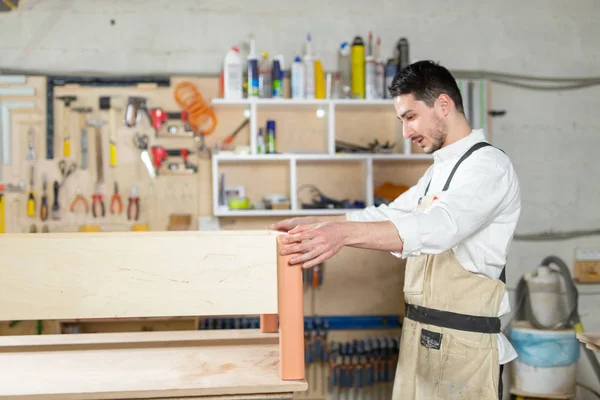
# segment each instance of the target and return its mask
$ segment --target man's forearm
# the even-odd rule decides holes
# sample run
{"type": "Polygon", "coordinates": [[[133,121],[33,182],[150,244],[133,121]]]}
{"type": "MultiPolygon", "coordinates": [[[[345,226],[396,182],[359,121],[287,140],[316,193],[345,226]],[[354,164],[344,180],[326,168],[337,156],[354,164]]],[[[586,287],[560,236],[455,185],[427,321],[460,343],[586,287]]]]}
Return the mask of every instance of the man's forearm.
{"type": "Polygon", "coordinates": [[[403,246],[403,242],[399,236],[398,231],[392,222],[388,221],[380,221],[376,222],[347,222],[345,245],[350,247],[395,252],[402,252],[403,246]]]}

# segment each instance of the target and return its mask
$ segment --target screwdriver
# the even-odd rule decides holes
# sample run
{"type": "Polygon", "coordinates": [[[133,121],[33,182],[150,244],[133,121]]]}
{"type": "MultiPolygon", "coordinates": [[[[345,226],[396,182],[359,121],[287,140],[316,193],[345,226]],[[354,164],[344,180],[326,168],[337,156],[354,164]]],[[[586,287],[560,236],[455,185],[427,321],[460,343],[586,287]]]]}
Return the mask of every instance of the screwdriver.
{"type": "Polygon", "coordinates": [[[52,217],[55,221],[56,220],[60,219],[60,211],[59,213],[60,207],[58,201],[58,200],[60,185],[58,181],[54,181],[54,187],[53,185],[54,193],[54,200],[52,208],[52,217]]]}
{"type": "Polygon", "coordinates": [[[42,185],[43,191],[41,201],[40,216],[42,221],[46,221],[48,217],[48,210],[47,189],[47,178],[45,173],[43,176],[43,187],[42,185]]]}
{"type": "Polygon", "coordinates": [[[34,178],[34,167],[32,164],[31,169],[30,186],[30,190],[27,205],[27,213],[29,217],[33,217],[35,214],[35,198],[33,190],[34,178]]]}

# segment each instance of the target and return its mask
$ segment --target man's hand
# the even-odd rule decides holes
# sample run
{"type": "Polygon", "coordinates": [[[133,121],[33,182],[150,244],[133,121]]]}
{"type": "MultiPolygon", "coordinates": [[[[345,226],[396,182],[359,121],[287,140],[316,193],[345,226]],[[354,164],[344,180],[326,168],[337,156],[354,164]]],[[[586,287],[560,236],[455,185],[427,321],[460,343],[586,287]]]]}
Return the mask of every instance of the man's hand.
{"type": "Polygon", "coordinates": [[[285,219],[273,224],[269,226],[269,229],[274,230],[285,232],[288,232],[298,226],[314,224],[318,222],[316,217],[309,216],[307,217],[297,217],[285,219]]]}
{"type": "Polygon", "coordinates": [[[290,261],[291,265],[301,263],[303,268],[309,268],[322,263],[337,254],[341,248],[345,245],[349,234],[348,230],[349,224],[342,222],[322,222],[316,224],[300,225],[289,231],[289,234],[283,238],[282,255],[297,254],[290,261]]]}

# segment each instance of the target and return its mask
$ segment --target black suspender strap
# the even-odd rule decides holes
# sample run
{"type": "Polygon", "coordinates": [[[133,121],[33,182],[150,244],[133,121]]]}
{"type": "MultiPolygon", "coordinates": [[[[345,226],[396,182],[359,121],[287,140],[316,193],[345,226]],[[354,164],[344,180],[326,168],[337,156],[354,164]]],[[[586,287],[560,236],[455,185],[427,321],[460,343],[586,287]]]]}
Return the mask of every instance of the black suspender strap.
{"type": "MultiPolygon", "coordinates": [[[[484,147],[491,146],[491,144],[487,142],[478,142],[471,147],[457,162],[451,172],[442,190],[442,191],[446,191],[448,189],[452,179],[456,171],[461,163],[466,159],[474,152],[479,149],[484,147]]],[[[425,196],[429,189],[431,183],[431,179],[427,186],[425,192],[425,196]]]]}

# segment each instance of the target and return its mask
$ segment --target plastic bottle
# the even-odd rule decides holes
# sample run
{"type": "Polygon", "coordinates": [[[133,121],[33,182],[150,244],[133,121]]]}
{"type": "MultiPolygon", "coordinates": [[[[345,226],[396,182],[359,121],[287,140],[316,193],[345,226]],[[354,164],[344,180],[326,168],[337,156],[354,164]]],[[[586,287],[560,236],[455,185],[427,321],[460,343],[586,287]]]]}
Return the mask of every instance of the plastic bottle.
{"type": "Polygon", "coordinates": [[[305,70],[304,65],[300,57],[299,56],[295,57],[295,58],[291,68],[291,75],[292,99],[303,99],[305,96],[305,70]]]}
{"type": "Polygon", "coordinates": [[[247,82],[248,90],[248,98],[258,98],[260,93],[259,92],[259,78],[258,57],[255,50],[255,40],[253,36],[251,36],[250,43],[250,49],[248,57],[248,84],[247,82]]]}
{"type": "Polygon", "coordinates": [[[409,51],[409,44],[407,39],[403,37],[398,40],[396,44],[395,54],[397,61],[397,63],[400,70],[410,64],[409,51]]]}
{"type": "Polygon", "coordinates": [[[381,38],[378,36],[375,57],[375,75],[376,97],[378,99],[384,99],[386,91],[385,78],[385,66],[382,58],[381,57],[381,38]]]}
{"type": "Polygon", "coordinates": [[[305,98],[310,99],[315,99],[315,83],[314,58],[312,54],[311,41],[311,36],[309,32],[306,41],[306,51],[304,59],[305,77],[305,98]]]}
{"type": "Polygon", "coordinates": [[[243,98],[243,84],[242,61],[239,51],[239,48],[233,47],[227,54],[224,61],[224,98],[231,99],[239,99],[243,98]]]}
{"type": "Polygon", "coordinates": [[[282,84],[280,62],[276,58],[273,62],[272,71],[272,97],[277,98],[281,98],[283,93],[283,88],[282,84]]]}
{"type": "Polygon", "coordinates": [[[271,98],[273,90],[272,87],[272,78],[271,65],[269,61],[269,53],[265,51],[262,53],[262,57],[259,66],[259,88],[260,98],[271,98]]]}
{"type": "Polygon", "coordinates": [[[359,99],[365,99],[365,57],[364,44],[363,40],[360,36],[356,36],[353,41],[351,49],[351,63],[352,67],[351,74],[351,82],[352,98],[359,99]]]}
{"type": "Polygon", "coordinates": [[[263,130],[263,128],[259,128],[259,130],[257,138],[257,154],[264,154],[266,153],[265,140],[263,130]]]}
{"type": "Polygon", "coordinates": [[[368,55],[365,59],[365,98],[370,100],[377,99],[376,74],[376,65],[374,56],[368,55]]]}
{"type": "Polygon", "coordinates": [[[325,99],[326,95],[325,82],[325,74],[320,59],[317,58],[314,63],[314,68],[315,78],[314,76],[315,84],[315,99],[325,99]]]}
{"type": "Polygon", "coordinates": [[[276,134],[275,121],[273,120],[269,120],[267,121],[266,132],[266,152],[270,154],[272,154],[276,153],[276,143],[275,138],[276,134]]]}
{"type": "Polygon", "coordinates": [[[351,98],[351,70],[352,72],[351,63],[351,53],[350,46],[348,42],[343,42],[340,46],[338,57],[338,69],[340,72],[340,76],[341,98],[351,98]]]}

